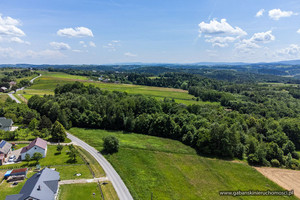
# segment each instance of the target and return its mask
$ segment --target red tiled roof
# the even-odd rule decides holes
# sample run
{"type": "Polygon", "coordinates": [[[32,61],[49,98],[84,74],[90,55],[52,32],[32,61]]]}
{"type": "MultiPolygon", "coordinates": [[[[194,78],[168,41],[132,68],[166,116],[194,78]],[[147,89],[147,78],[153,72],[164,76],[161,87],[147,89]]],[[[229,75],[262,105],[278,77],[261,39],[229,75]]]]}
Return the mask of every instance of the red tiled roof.
{"type": "Polygon", "coordinates": [[[21,168],[23,169],[15,169],[10,173],[12,174],[16,173],[25,172],[29,169],[26,168],[21,168]]]}
{"type": "Polygon", "coordinates": [[[24,153],[31,149],[32,147],[37,146],[43,149],[46,149],[47,145],[47,141],[44,140],[40,138],[36,138],[36,139],[32,141],[29,145],[23,148],[22,147],[21,153],[24,153]]]}

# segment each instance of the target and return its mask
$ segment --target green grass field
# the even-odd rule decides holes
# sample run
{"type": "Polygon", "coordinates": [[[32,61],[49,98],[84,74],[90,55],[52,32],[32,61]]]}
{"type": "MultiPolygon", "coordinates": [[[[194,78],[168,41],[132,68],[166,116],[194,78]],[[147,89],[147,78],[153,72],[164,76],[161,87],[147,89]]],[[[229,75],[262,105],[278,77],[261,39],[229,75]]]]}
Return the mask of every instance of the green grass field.
{"type": "MultiPolygon", "coordinates": [[[[219,105],[218,103],[204,102],[195,100],[194,96],[190,95],[186,90],[176,89],[171,88],[153,87],[137,85],[126,84],[104,83],[97,81],[89,81],[87,77],[65,74],[66,73],[55,72],[39,71],[43,76],[35,80],[32,86],[24,90],[25,93],[24,97],[28,100],[34,94],[42,96],[44,94],[52,94],[57,85],[61,85],[72,82],[77,81],[83,82],[85,85],[91,84],[104,90],[126,92],[130,94],[141,94],[159,99],[170,98],[174,98],[177,103],[182,103],[187,105],[194,104],[212,104],[219,105]]],[[[19,92],[23,95],[23,90],[19,92]]]]}
{"type": "MultiPolygon", "coordinates": [[[[93,146],[100,151],[102,150],[102,137],[109,135],[113,135],[119,138],[120,144],[119,152],[112,155],[106,155],[106,157],[112,164],[124,181],[135,199],[150,199],[153,192],[153,199],[252,199],[257,199],[257,197],[219,197],[219,191],[238,190],[283,190],[279,186],[274,183],[246,164],[202,157],[196,154],[193,149],[177,141],[161,138],[131,133],[127,133],[98,130],[89,130],[77,128],[73,128],[69,131],[93,146]]],[[[276,197],[264,197],[258,199],[285,199],[289,197],[276,197]]],[[[288,199],[296,199],[294,196],[288,199]]]]}

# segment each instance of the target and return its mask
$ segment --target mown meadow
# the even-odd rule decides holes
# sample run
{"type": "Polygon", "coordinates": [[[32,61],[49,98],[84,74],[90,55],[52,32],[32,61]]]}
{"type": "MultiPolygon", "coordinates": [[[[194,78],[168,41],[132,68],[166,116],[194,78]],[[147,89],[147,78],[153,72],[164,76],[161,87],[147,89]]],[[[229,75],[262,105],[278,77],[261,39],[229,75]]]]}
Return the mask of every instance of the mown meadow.
{"type": "MultiPolygon", "coordinates": [[[[152,194],[154,199],[233,199],[237,197],[219,197],[219,191],[248,190],[284,190],[266,178],[254,169],[245,163],[204,157],[197,155],[195,150],[177,141],[168,139],[119,131],[110,131],[94,129],[71,128],[70,132],[96,148],[97,150],[102,151],[102,138],[109,135],[112,135],[118,138],[120,142],[120,147],[118,153],[105,156],[121,176],[134,198],[135,199],[150,199],[152,194]]],[[[265,197],[262,199],[297,199],[294,197],[265,197]]],[[[238,197],[240,199],[254,199],[254,197],[238,197]]]]}

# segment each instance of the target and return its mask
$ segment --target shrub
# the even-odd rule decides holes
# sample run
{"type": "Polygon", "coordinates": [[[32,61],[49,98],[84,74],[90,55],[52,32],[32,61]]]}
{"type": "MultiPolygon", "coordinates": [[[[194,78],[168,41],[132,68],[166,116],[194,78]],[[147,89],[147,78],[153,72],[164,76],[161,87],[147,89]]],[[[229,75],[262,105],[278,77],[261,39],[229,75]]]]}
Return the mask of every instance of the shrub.
{"type": "Polygon", "coordinates": [[[274,167],[279,167],[280,166],[280,162],[276,159],[272,159],[271,161],[271,165],[274,167]]]}
{"type": "Polygon", "coordinates": [[[103,140],[104,144],[103,142],[104,151],[108,153],[113,153],[118,151],[119,147],[119,140],[114,136],[106,136],[108,137],[104,137],[103,140]]]}

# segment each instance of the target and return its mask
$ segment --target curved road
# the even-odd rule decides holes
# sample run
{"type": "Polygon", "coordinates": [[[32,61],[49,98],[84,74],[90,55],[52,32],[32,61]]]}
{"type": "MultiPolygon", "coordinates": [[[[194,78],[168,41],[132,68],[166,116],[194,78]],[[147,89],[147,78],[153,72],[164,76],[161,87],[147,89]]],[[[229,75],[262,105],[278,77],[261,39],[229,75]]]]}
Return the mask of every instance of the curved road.
{"type": "MultiPolygon", "coordinates": [[[[22,103],[12,94],[16,93],[13,91],[11,92],[8,93],[8,94],[11,99],[15,101],[17,102],[15,103],[22,103]]],[[[42,74],[40,74],[40,75],[30,80],[30,81],[32,84],[34,80],[42,76],[42,74]]],[[[18,89],[15,91],[19,91],[25,89],[25,87],[23,87],[18,89]]]]}
{"type": "Polygon", "coordinates": [[[133,199],[128,189],[120,177],[111,165],[104,157],[104,156],[97,151],[97,150],[78,138],[74,136],[69,133],[67,133],[67,137],[73,141],[71,142],[73,142],[80,146],[90,153],[98,162],[101,165],[105,172],[108,178],[112,183],[115,190],[120,200],[133,200],[133,199]]]}

